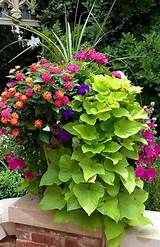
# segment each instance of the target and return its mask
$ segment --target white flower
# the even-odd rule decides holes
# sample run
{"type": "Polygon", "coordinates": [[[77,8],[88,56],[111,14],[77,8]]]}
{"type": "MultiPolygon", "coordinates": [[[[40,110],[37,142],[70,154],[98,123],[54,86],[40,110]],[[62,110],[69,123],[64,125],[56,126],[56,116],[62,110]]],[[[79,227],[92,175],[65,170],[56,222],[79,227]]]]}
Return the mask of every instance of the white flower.
{"type": "Polygon", "coordinates": [[[40,39],[35,37],[32,35],[30,40],[27,41],[27,46],[29,46],[33,48],[37,46],[39,46],[40,43],[40,39]]]}

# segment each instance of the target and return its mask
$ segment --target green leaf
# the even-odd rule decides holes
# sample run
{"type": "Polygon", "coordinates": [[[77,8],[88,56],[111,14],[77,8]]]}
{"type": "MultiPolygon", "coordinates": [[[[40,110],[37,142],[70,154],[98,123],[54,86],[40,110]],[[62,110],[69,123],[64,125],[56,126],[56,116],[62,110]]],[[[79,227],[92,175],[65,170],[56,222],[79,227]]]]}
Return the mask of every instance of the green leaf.
{"type": "Polygon", "coordinates": [[[118,178],[115,178],[114,185],[113,186],[109,185],[104,186],[106,187],[107,194],[108,193],[110,196],[115,197],[118,195],[120,188],[120,182],[118,178]]]}
{"type": "Polygon", "coordinates": [[[123,233],[124,233],[124,224],[120,222],[118,223],[117,223],[111,219],[107,217],[104,219],[105,233],[107,240],[109,240],[114,239],[119,236],[123,233]]]}
{"type": "Polygon", "coordinates": [[[113,239],[109,240],[107,244],[108,244],[108,247],[120,247],[120,245],[125,236],[125,229],[124,232],[117,237],[113,239]]]}
{"type": "Polygon", "coordinates": [[[73,127],[75,126],[76,122],[70,122],[66,124],[63,126],[63,130],[64,129],[72,135],[77,135],[77,133],[74,129],[73,127]]]}
{"type": "Polygon", "coordinates": [[[117,143],[118,142],[112,141],[108,141],[105,146],[105,149],[102,151],[105,152],[114,153],[118,151],[121,147],[122,146],[117,143]]]}
{"type": "Polygon", "coordinates": [[[133,194],[135,199],[140,202],[144,202],[143,203],[148,199],[148,192],[145,191],[141,189],[136,189],[133,194]]]}
{"type": "Polygon", "coordinates": [[[58,178],[59,170],[59,166],[58,168],[57,164],[50,164],[48,167],[47,171],[44,174],[41,179],[40,186],[49,186],[55,184],[53,183],[57,184],[60,184],[60,180],[58,178]]]}
{"type": "Polygon", "coordinates": [[[105,154],[104,155],[105,157],[113,162],[114,165],[116,165],[119,161],[123,159],[123,155],[119,152],[115,152],[117,153],[105,154]]]}
{"type": "Polygon", "coordinates": [[[93,90],[94,90],[100,93],[104,93],[104,94],[108,95],[110,91],[106,80],[105,81],[105,77],[101,75],[96,75],[98,76],[94,76],[94,83],[92,85],[93,90]]]}
{"type": "Polygon", "coordinates": [[[101,227],[101,218],[99,214],[93,213],[93,214],[89,216],[81,209],[82,210],[77,210],[66,212],[68,211],[62,210],[57,212],[54,216],[54,222],[60,224],[69,223],[71,222],[80,225],[82,227],[83,227],[88,230],[95,230],[100,227],[101,227]]]}
{"type": "Polygon", "coordinates": [[[49,187],[45,190],[44,195],[40,203],[40,208],[43,210],[48,210],[59,209],[59,210],[63,209],[66,203],[64,199],[64,195],[63,197],[62,192],[60,188],[61,187],[59,187],[55,185],[49,187]]]}
{"type": "Polygon", "coordinates": [[[60,171],[59,174],[59,178],[62,182],[66,182],[71,179],[73,171],[74,171],[76,166],[77,166],[77,162],[70,159],[72,158],[68,155],[62,155],[59,162],[60,171]]]}
{"type": "Polygon", "coordinates": [[[39,139],[44,143],[48,144],[50,141],[50,132],[45,131],[41,131],[39,134],[39,139]]]}
{"type": "Polygon", "coordinates": [[[109,113],[107,112],[102,112],[104,113],[99,113],[97,114],[97,118],[101,121],[105,121],[109,119],[111,117],[109,113]]]}
{"type": "Polygon", "coordinates": [[[133,167],[127,167],[128,172],[128,176],[127,179],[125,179],[121,178],[121,180],[124,186],[130,194],[131,193],[134,191],[134,190],[136,186],[135,177],[135,172],[133,167]]]}
{"type": "Polygon", "coordinates": [[[120,212],[118,208],[118,201],[117,197],[113,198],[111,197],[107,197],[105,202],[100,205],[100,207],[98,207],[98,210],[101,214],[106,215],[112,219],[116,222],[118,222],[120,219],[120,212]]]}
{"type": "Polygon", "coordinates": [[[115,130],[114,132],[116,136],[123,138],[127,138],[137,133],[141,130],[145,128],[144,127],[145,125],[139,122],[127,120],[128,119],[121,119],[121,120],[115,123],[114,128],[115,126],[115,130]]]}
{"type": "Polygon", "coordinates": [[[127,149],[132,151],[135,149],[133,148],[134,142],[132,140],[128,139],[124,139],[122,145],[127,149]]]}
{"type": "Polygon", "coordinates": [[[80,206],[77,199],[73,193],[72,191],[69,191],[65,193],[65,199],[67,203],[67,211],[75,210],[80,208],[80,206]]]}
{"type": "Polygon", "coordinates": [[[81,160],[79,164],[83,171],[85,181],[87,182],[89,179],[98,174],[105,174],[104,168],[103,165],[95,162],[91,159],[87,158],[83,158],[85,159],[81,160]]]}
{"type": "Polygon", "coordinates": [[[94,184],[90,183],[92,184],[78,184],[74,186],[73,191],[78,200],[78,201],[81,206],[85,211],[88,215],[91,215],[96,209],[98,205],[99,201],[104,195],[104,191],[103,187],[99,184],[94,184]]]}
{"type": "Polygon", "coordinates": [[[139,216],[139,217],[128,221],[128,225],[136,227],[134,226],[142,226],[150,224],[152,224],[152,221],[148,218],[147,218],[142,215],[139,216]]]}
{"type": "Polygon", "coordinates": [[[118,174],[126,180],[128,179],[128,169],[126,168],[126,164],[125,159],[123,162],[123,160],[118,163],[117,165],[113,165],[113,163],[109,162],[106,160],[104,164],[105,170],[106,168],[109,172],[110,171],[114,172],[118,174]]]}
{"type": "Polygon", "coordinates": [[[73,128],[81,137],[82,138],[88,140],[94,140],[98,138],[98,134],[95,127],[93,126],[80,124],[78,125],[73,126],[73,128]]]}
{"type": "Polygon", "coordinates": [[[105,170],[105,174],[103,175],[99,175],[104,182],[110,185],[114,185],[115,175],[113,172],[105,170]]]}
{"type": "Polygon", "coordinates": [[[104,150],[105,146],[104,144],[96,143],[95,143],[91,145],[86,144],[82,145],[82,149],[83,153],[92,152],[94,154],[96,154],[100,153],[104,150]]]}
{"type": "Polygon", "coordinates": [[[121,153],[127,158],[134,160],[138,160],[139,158],[139,154],[138,149],[134,147],[136,149],[131,150],[127,150],[129,149],[123,148],[121,149],[121,153]]]}
{"type": "Polygon", "coordinates": [[[119,206],[121,217],[122,218],[126,218],[130,220],[135,220],[143,214],[145,208],[143,203],[135,200],[134,195],[130,194],[126,192],[120,192],[118,196],[119,202],[119,206]]]}
{"type": "Polygon", "coordinates": [[[121,107],[122,108],[114,109],[113,108],[112,113],[115,117],[120,118],[126,116],[130,115],[129,114],[129,113],[126,109],[121,107]]]}
{"type": "Polygon", "coordinates": [[[90,125],[95,125],[96,121],[96,116],[86,114],[85,112],[84,115],[83,113],[80,117],[80,120],[90,125]]]}

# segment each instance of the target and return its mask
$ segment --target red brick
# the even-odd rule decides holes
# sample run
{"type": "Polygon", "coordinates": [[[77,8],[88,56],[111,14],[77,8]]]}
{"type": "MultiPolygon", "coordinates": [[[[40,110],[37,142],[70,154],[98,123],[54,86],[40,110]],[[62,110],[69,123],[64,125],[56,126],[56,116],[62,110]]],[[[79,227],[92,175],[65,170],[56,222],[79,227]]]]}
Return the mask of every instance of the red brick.
{"type": "Polygon", "coordinates": [[[31,236],[29,235],[32,235],[28,232],[24,231],[16,230],[16,235],[17,239],[26,240],[31,240],[31,236]]]}
{"type": "Polygon", "coordinates": [[[0,243],[0,247],[15,247],[16,246],[15,241],[15,237],[13,236],[7,236],[7,237],[1,240],[0,243]]]}
{"type": "Polygon", "coordinates": [[[79,241],[79,246],[82,247],[101,247],[102,241],[101,239],[91,238],[81,237],[83,238],[79,238],[78,243],[79,241]]]}
{"type": "Polygon", "coordinates": [[[78,241],[76,238],[75,240],[71,239],[66,239],[65,243],[65,247],[80,247],[79,243],[78,245],[78,241]]]}
{"type": "Polygon", "coordinates": [[[45,235],[41,234],[41,235],[36,233],[32,233],[31,235],[31,239],[33,242],[40,243],[48,244],[49,246],[53,244],[53,238],[48,235],[49,236],[45,235]]]}
{"type": "Polygon", "coordinates": [[[44,244],[36,243],[31,241],[23,240],[17,240],[16,243],[16,247],[48,247],[48,245],[44,244]]]}

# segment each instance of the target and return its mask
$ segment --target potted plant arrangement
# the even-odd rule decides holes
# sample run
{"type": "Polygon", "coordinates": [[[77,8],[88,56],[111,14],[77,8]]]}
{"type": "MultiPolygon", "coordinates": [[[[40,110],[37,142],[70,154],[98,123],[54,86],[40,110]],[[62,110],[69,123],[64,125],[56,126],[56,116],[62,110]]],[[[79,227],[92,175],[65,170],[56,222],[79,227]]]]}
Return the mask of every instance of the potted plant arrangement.
{"type": "Polygon", "coordinates": [[[149,109],[141,107],[135,97],[142,91],[140,87],[133,85],[121,71],[109,71],[107,67],[108,61],[107,56],[92,49],[87,49],[74,54],[73,59],[67,63],[61,61],[57,64],[53,64],[43,57],[36,63],[23,70],[18,67],[10,71],[10,79],[5,89],[1,94],[0,103],[0,110],[1,134],[10,133],[17,142],[27,146],[29,142],[34,148],[33,156],[38,157],[36,162],[19,157],[11,153],[5,157],[10,170],[19,169],[23,177],[28,191],[39,194],[41,198],[40,204],[41,210],[56,210],[55,220],[61,223],[69,221],[73,221],[89,229],[94,229],[101,226],[104,230],[109,247],[118,246],[128,227],[150,223],[144,216],[144,203],[147,198],[147,193],[143,189],[143,180],[153,181],[157,174],[154,163],[159,156],[160,150],[154,139],[154,131],[155,125],[148,117],[149,109]]]}

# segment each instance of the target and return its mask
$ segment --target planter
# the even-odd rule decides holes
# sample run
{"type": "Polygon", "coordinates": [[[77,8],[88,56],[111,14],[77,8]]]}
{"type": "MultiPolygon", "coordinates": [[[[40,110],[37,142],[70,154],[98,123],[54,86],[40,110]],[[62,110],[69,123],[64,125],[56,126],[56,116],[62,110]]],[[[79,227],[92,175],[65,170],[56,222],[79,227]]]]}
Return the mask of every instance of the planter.
{"type": "MultiPolygon", "coordinates": [[[[54,223],[54,219],[53,214],[49,212],[45,213],[39,210],[38,207],[39,199],[29,196],[24,197],[16,199],[8,199],[0,201],[1,215],[1,228],[0,232],[1,239],[0,242],[0,246],[7,247],[49,247],[104,247],[103,235],[101,229],[97,229],[95,232],[87,231],[80,227],[76,225],[72,224],[58,224],[54,223]],[[2,232],[5,233],[4,238],[1,234],[2,232]]],[[[156,247],[160,246],[160,213],[158,212],[146,211],[146,216],[149,217],[153,224],[146,227],[135,228],[129,231],[128,232],[126,237],[120,247],[156,247]]]]}

